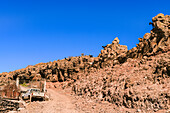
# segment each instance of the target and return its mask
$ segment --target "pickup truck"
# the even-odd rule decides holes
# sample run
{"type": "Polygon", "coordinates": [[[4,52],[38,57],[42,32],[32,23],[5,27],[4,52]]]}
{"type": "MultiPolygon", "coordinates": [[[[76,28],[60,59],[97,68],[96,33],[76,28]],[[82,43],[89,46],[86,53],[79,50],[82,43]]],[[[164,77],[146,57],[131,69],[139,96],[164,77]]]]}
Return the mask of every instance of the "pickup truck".
{"type": "Polygon", "coordinates": [[[45,97],[45,93],[44,92],[40,92],[40,89],[36,89],[33,88],[29,89],[28,89],[26,93],[22,95],[22,98],[25,99],[30,99],[30,96],[32,98],[39,99],[43,99],[44,101],[45,97]]]}

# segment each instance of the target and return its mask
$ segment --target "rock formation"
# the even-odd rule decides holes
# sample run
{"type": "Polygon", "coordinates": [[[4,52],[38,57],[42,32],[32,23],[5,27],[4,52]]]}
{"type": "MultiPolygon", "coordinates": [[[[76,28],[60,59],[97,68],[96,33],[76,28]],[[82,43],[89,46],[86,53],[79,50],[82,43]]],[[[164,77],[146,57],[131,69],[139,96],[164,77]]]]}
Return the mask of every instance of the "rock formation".
{"type": "Polygon", "coordinates": [[[119,44],[119,39],[117,38],[116,37],[112,43],[113,44],[109,44],[104,47],[104,50],[101,50],[101,52],[98,57],[93,57],[90,55],[75,57],[66,58],[61,60],[53,61],[55,62],[41,63],[37,64],[33,66],[28,66],[25,68],[14,71],[13,72],[5,73],[0,74],[0,77],[3,78],[11,80],[15,79],[14,80],[18,77],[21,79],[19,80],[42,80],[40,79],[45,78],[49,81],[56,82],[61,82],[65,81],[72,80],[76,81],[78,78],[78,73],[94,71],[97,69],[103,68],[108,66],[112,66],[119,63],[118,59],[117,61],[117,56],[119,56],[121,54],[125,54],[127,51],[127,47],[119,44]]]}
{"type": "Polygon", "coordinates": [[[77,95],[82,96],[85,98],[91,98],[96,100],[97,101],[107,101],[111,103],[115,104],[118,106],[124,106],[131,109],[138,109],[151,111],[155,110],[156,111],[162,109],[169,109],[170,107],[169,105],[170,101],[170,73],[169,75],[170,70],[169,65],[170,67],[170,52],[166,53],[164,53],[159,55],[150,57],[146,57],[145,59],[128,59],[127,62],[126,62],[121,65],[116,65],[112,68],[106,67],[108,68],[101,69],[97,72],[88,74],[89,73],[85,73],[85,75],[80,76],[80,77],[79,81],[75,82],[72,86],[73,93],[77,95]]]}
{"type": "Polygon", "coordinates": [[[118,59],[116,59],[120,56],[118,55],[122,55],[127,54],[125,53],[129,50],[127,50],[127,46],[121,45],[119,43],[119,39],[116,37],[112,42],[112,44],[109,44],[104,47],[103,46],[104,50],[101,50],[101,52],[98,57],[100,58],[99,65],[100,63],[100,67],[105,67],[112,66],[116,64],[119,64],[120,63],[118,59]]]}
{"type": "Polygon", "coordinates": [[[122,106],[126,107],[126,108],[142,110],[144,112],[150,112],[157,111],[163,109],[170,109],[170,44],[170,16],[168,15],[159,14],[152,18],[152,23],[150,23],[153,27],[150,33],[146,33],[143,38],[139,38],[139,44],[135,47],[128,51],[126,46],[119,44],[119,39],[115,38],[113,42],[103,47],[100,54],[96,57],[88,56],[72,57],[59,60],[53,62],[43,63],[38,64],[34,66],[29,66],[24,69],[17,70],[9,73],[4,73],[0,74],[0,80],[4,82],[8,80],[16,79],[17,76],[21,79],[34,80],[40,80],[41,78],[45,78],[49,81],[56,82],[62,82],[62,88],[72,87],[72,94],[80,95],[85,98],[89,98],[93,99],[97,101],[107,101],[114,104],[119,107],[122,106]]]}
{"type": "Polygon", "coordinates": [[[129,58],[142,58],[144,56],[148,56],[155,55],[159,53],[159,54],[170,50],[170,20],[170,16],[168,15],[158,14],[158,15],[152,18],[153,23],[151,23],[153,27],[153,30],[152,28],[151,33],[147,33],[142,37],[144,38],[139,38],[139,44],[137,44],[137,47],[135,47],[132,49],[128,51],[127,56],[129,58]]]}
{"type": "Polygon", "coordinates": [[[163,109],[170,109],[170,44],[170,16],[161,14],[158,15],[152,19],[153,23],[150,23],[154,26],[150,33],[146,33],[143,38],[139,38],[139,44],[135,47],[128,51],[126,49],[122,49],[121,53],[115,57],[113,53],[110,57],[110,53],[106,51],[110,45],[106,46],[99,56],[102,56],[103,60],[105,61],[100,64],[106,64],[109,58],[114,59],[112,62],[113,67],[108,67],[101,69],[97,72],[91,73],[86,73],[81,75],[79,81],[75,82],[72,86],[72,90],[74,94],[83,96],[85,98],[91,98],[97,101],[107,101],[111,103],[116,104],[119,108],[119,106],[123,106],[127,108],[139,110],[145,112],[150,112],[157,111],[163,109]],[[118,62],[116,66],[114,62],[118,62]]]}

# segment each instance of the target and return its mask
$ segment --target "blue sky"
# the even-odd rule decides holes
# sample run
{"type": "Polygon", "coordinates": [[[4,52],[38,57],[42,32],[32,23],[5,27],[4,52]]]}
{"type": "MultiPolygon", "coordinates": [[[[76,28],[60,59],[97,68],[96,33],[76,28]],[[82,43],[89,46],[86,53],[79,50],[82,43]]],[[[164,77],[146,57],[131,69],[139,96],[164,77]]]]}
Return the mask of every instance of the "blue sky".
{"type": "Polygon", "coordinates": [[[24,68],[28,65],[33,65],[42,62],[46,62],[53,61],[58,59],[62,59],[69,56],[80,56],[82,52],[86,55],[92,54],[91,55],[97,56],[104,45],[111,43],[116,36],[120,39],[120,44],[128,46],[128,49],[135,47],[138,42],[138,38],[141,37],[152,29],[152,26],[149,26],[149,22],[151,22],[152,18],[159,13],[170,14],[169,0],[110,0],[1,0],[0,3],[0,72],[7,72],[22,68],[24,68]]]}

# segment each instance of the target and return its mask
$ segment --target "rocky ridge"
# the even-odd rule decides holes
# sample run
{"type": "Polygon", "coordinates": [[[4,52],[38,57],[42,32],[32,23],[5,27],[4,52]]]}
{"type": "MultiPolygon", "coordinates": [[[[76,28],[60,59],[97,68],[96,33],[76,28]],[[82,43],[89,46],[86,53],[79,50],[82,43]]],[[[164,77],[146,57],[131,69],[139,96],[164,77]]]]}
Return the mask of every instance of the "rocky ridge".
{"type": "Polygon", "coordinates": [[[170,45],[169,47],[170,41],[170,17],[169,15],[159,14],[158,15],[152,18],[152,24],[151,22],[149,23],[153,26],[153,30],[152,28],[151,33],[147,33],[142,37],[144,38],[139,38],[139,44],[137,44],[137,47],[132,48],[134,49],[129,50],[127,54],[128,58],[142,58],[144,56],[150,56],[165,52],[169,51],[170,49],[170,45]]]}
{"type": "Polygon", "coordinates": [[[126,108],[146,110],[154,110],[156,111],[162,109],[169,109],[170,107],[170,78],[169,74],[170,56],[170,52],[166,53],[164,53],[156,56],[148,57],[144,59],[140,60],[141,59],[128,59],[127,62],[122,64],[123,65],[116,65],[112,68],[105,68],[93,73],[86,73],[81,75],[79,81],[75,82],[72,86],[72,90],[74,94],[81,96],[85,98],[90,98],[94,99],[98,102],[103,101],[107,101],[111,103],[115,104],[118,106],[125,106],[126,108]]]}
{"type": "Polygon", "coordinates": [[[129,58],[143,58],[143,56],[150,56],[169,51],[170,49],[169,43],[170,43],[169,35],[170,33],[170,16],[168,15],[158,14],[158,15],[152,18],[153,23],[149,23],[153,25],[153,30],[152,28],[151,33],[146,33],[143,38],[139,38],[139,44],[135,47],[128,51],[127,46],[121,45],[119,43],[119,39],[116,37],[112,43],[105,46],[101,46],[104,48],[98,56],[99,57],[92,57],[91,55],[87,56],[72,57],[59,60],[52,62],[44,63],[40,63],[33,66],[29,66],[25,68],[17,70],[12,72],[6,73],[7,72],[3,73],[0,74],[0,78],[3,78],[3,80],[8,79],[15,79],[18,75],[21,79],[38,80],[42,78],[47,78],[47,80],[52,81],[56,81],[54,82],[60,81],[60,82],[68,80],[75,80],[77,76],[77,73],[93,71],[93,70],[116,65],[114,64],[119,64],[123,63],[129,58]]]}
{"type": "MultiPolygon", "coordinates": [[[[146,33],[143,38],[139,38],[139,43],[137,46],[130,50],[117,56],[114,60],[111,60],[113,65],[109,67],[108,65],[104,68],[92,73],[85,73],[81,74],[79,80],[71,85],[73,93],[74,94],[81,96],[85,98],[91,98],[97,102],[106,101],[115,105],[119,107],[123,106],[130,109],[136,109],[136,112],[142,111],[143,112],[156,112],[166,108],[166,110],[170,109],[170,50],[170,45],[169,47],[170,41],[170,16],[161,14],[159,14],[152,19],[153,23],[149,23],[154,26],[150,33],[146,33]],[[118,63],[114,64],[115,60],[118,63]]],[[[63,87],[68,87],[67,85],[63,87]]]]}
{"type": "Polygon", "coordinates": [[[85,98],[89,98],[93,99],[97,101],[106,101],[114,104],[119,107],[119,106],[123,106],[127,108],[134,109],[139,109],[143,111],[158,111],[162,109],[170,109],[170,67],[170,63],[169,59],[170,53],[170,16],[168,15],[159,14],[152,18],[152,23],[150,23],[153,27],[150,33],[146,33],[143,38],[139,38],[139,44],[135,47],[128,51],[126,46],[119,44],[119,39],[115,38],[113,42],[103,47],[100,54],[96,57],[88,56],[72,57],[47,63],[41,63],[34,66],[29,66],[26,68],[18,70],[8,73],[4,73],[0,74],[0,78],[1,82],[4,80],[16,79],[16,77],[20,77],[20,79],[39,80],[42,78],[46,78],[48,81],[57,82],[63,82],[62,85],[63,88],[72,87],[72,93],[81,96],[85,98]]]}
{"type": "Polygon", "coordinates": [[[2,80],[6,81],[7,79],[10,80],[16,79],[16,77],[19,77],[20,79],[33,80],[42,80],[40,79],[45,78],[49,81],[56,82],[60,82],[72,80],[76,81],[78,77],[78,73],[88,72],[108,66],[119,63],[117,59],[116,59],[118,55],[122,54],[127,52],[127,47],[119,44],[119,39],[117,38],[116,37],[112,43],[113,44],[109,44],[104,47],[104,50],[101,50],[101,52],[98,57],[92,57],[92,55],[88,55],[84,56],[84,55],[77,57],[72,57],[59,60],[52,62],[44,63],[40,63],[33,66],[28,66],[25,68],[17,70],[12,72],[6,73],[1,73],[0,76],[1,80],[2,80]]]}

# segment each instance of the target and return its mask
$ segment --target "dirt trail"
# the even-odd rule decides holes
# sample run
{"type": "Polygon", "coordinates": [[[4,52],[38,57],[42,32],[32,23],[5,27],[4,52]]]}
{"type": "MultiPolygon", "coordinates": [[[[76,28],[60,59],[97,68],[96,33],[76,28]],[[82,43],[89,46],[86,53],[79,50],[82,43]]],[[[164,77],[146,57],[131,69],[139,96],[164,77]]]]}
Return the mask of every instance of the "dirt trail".
{"type": "Polygon", "coordinates": [[[72,104],[73,101],[66,95],[61,91],[57,91],[54,89],[48,89],[48,93],[50,94],[50,100],[48,101],[43,101],[41,102],[37,101],[35,102],[31,102],[28,106],[27,104],[26,109],[21,111],[21,113],[79,113],[79,112],[75,110],[75,108],[74,104],[72,104]]]}

